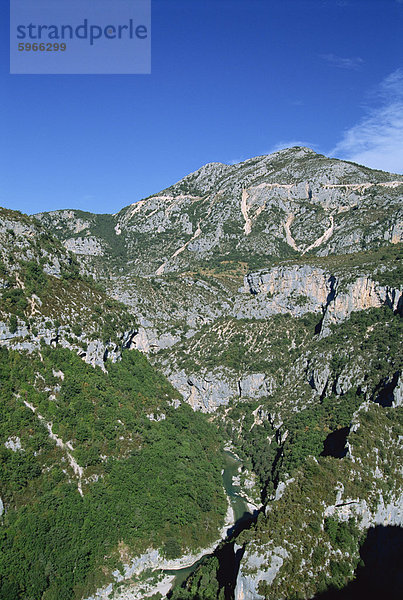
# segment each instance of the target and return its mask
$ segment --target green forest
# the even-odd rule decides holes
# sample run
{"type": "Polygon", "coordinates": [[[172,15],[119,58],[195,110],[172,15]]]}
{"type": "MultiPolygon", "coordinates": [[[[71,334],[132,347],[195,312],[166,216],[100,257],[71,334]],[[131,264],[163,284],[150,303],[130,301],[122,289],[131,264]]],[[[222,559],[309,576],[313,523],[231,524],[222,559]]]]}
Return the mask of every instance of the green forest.
{"type": "Polygon", "coordinates": [[[150,547],[159,548],[166,557],[175,557],[190,549],[206,545],[217,537],[217,528],[222,525],[226,504],[221,479],[222,458],[220,440],[215,427],[201,413],[194,413],[188,405],[173,406],[177,394],[166,380],[151,367],[145,357],[135,351],[124,354],[121,362],[108,365],[108,373],[88,365],[71,351],[43,347],[40,354],[27,355],[0,349],[0,495],[7,509],[3,516],[0,531],[0,597],[5,600],[70,600],[84,596],[111,579],[111,571],[121,565],[118,547],[129,546],[135,555],[150,547]],[[52,433],[73,444],[71,454],[84,469],[82,481],[83,497],[78,492],[78,481],[66,459],[66,452],[50,438],[44,422],[52,423],[52,433]],[[4,444],[17,434],[22,448],[13,451],[4,444]],[[24,400],[36,408],[36,414],[24,404],[24,400]],[[160,417],[159,421],[150,420],[151,413],[160,417]]]}

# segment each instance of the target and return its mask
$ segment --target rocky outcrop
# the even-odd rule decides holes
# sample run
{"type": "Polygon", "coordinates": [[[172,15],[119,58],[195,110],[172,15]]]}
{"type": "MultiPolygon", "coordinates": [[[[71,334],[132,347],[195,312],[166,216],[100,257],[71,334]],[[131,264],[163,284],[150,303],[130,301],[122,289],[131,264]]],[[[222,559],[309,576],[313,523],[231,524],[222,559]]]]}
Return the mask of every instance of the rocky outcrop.
{"type": "Polygon", "coordinates": [[[22,450],[21,439],[17,436],[10,436],[4,444],[5,447],[15,452],[22,450]]]}
{"type": "MultiPolygon", "coordinates": [[[[301,266],[294,265],[289,267],[276,267],[267,272],[263,271],[249,274],[245,277],[244,286],[239,291],[244,294],[250,294],[256,299],[255,304],[249,301],[246,307],[239,306],[238,317],[244,317],[243,310],[250,311],[257,319],[281,313],[289,312],[295,316],[300,316],[308,312],[319,312],[327,304],[329,297],[333,292],[335,280],[324,270],[307,265],[301,266]]],[[[239,300],[239,305],[242,301],[242,296],[239,300]]]]}
{"type": "Polygon", "coordinates": [[[182,395],[185,400],[191,405],[194,410],[200,410],[203,412],[212,412],[222,404],[227,404],[229,398],[233,396],[236,391],[236,383],[227,381],[222,374],[209,372],[201,376],[199,375],[187,374],[182,370],[178,372],[167,373],[168,378],[174,386],[182,395]]]}
{"type": "Polygon", "coordinates": [[[322,335],[325,335],[329,330],[332,324],[336,324],[345,319],[354,311],[361,310],[365,310],[369,308],[378,308],[382,306],[387,306],[396,312],[403,314],[403,291],[398,289],[387,286],[381,286],[366,276],[360,276],[354,282],[350,283],[345,291],[337,292],[337,285],[335,295],[331,302],[330,301],[326,307],[322,325],[322,335]]]}
{"type": "Polygon", "coordinates": [[[103,246],[95,237],[91,236],[87,237],[70,238],[64,241],[64,245],[66,249],[75,253],[79,255],[96,256],[100,256],[104,254],[103,246]]]}
{"type": "Polygon", "coordinates": [[[397,384],[393,391],[393,401],[392,406],[394,407],[398,407],[403,405],[403,379],[401,374],[400,373],[397,384]]]}
{"type": "Polygon", "coordinates": [[[254,373],[246,375],[241,378],[232,377],[221,370],[217,370],[196,375],[192,373],[188,374],[183,370],[177,371],[166,371],[166,375],[172,384],[181,394],[186,401],[191,405],[194,410],[200,410],[203,412],[214,412],[219,406],[228,404],[230,398],[236,398],[239,400],[253,400],[270,394],[274,389],[276,384],[273,378],[262,373],[254,373]]]}
{"type": "Polygon", "coordinates": [[[328,384],[331,374],[330,368],[328,364],[321,365],[321,367],[317,366],[313,368],[310,371],[308,375],[308,381],[312,388],[320,395],[324,393],[328,384]]]}
{"type": "Polygon", "coordinates": [[[180,337],[173,335],[169,332],[160,334],[153,328],[149,326],[145,327],[140,326],[132,341],[132,347],[140,351],[148,354],[149,353],[157,351],[160,349],[168,348],[180,341],[180,337]]]}
{"type": "Polygon", "coordinates": [[[255,553],[250,553],[247,549],[243,556],[241,566],[238,574],[236,587],[234,596],[235,600],[264,600],[264,596],[258,593],[258,587],[260,582],[264,581],[268,584],[272,583],[284,562],[284,558],[288,558],[288,552],[280,546],[276,546],[271,551],[269,555],[262,555],[255,553]]]}
{"type": "Polygon", "coordinates": [[[24,323],[20,321],[16,330],[11,331],[9,323],[0,322],[0,346],[5,346],[12,349],[31,352],[40,350],[41,342],[54,347],[58,346],[75,351],[84,361],[93,366],[98,366],[105,370],[105,362],[109,359],[113,362],[120,360],[123,349],[129,349],[133,347],[133,340],[137,332],[136,330],[130,330],[120,333],[119,344],[90,339],[88,331],[80,336],[76,341],[72,340],[69,329],[63,326],[55,327],[54,323],[50,326],[42,322],[37,324],[37,328],[33,330],[24,323]]]}
{"type": "Polygon", "coordinates": [[[271,378],[267,379],[265,373],[252,373],[254,374],[247,375],[239,379],[238,382],[239,397],[242,399],[243,398],[253,399],[261,397],[263,395],[267,395],[268,389],[271,385],[271,378]]]}
{"type": "Polygon", "coordinates": [[[354,518],[361,529],[366,530],[377,525],[388,526],[403,526],[403,492],[391,500],[385,501],[384,497],[380,495],[379,501],[375,507],[371,507],[365,499],[359,498],[356,499],[347,497],[343,498],[343,494],[339,494],[335,504],[326,507],[324,513],[324,517],[335,517],[339,522],[347,521],[351,518],[354,518]]]}
{"type": "Polygon", "coordinates": [[[276,267],[268,271],[252,273],[245,277],[244,286],[239,290],[243,294],[251,294],[248,302],[242,301],[242,297],[238,297],[234,309],[238,318],[245,318],[252,316],[259,319],[270,317],[277,314],[289,313],[297,317],[307,313],[322,313],[321,335],[328,335],[331,326],[348,318],[352,312],[372,308],[387,306],[396,312],[403,313],[403,290],[380,285],[367,275],[357,275],[352,282],[346,281],[346,275],[337,273],[333,274],[326,270],[306,265],[294,265],[292,266],[276,267]]]}

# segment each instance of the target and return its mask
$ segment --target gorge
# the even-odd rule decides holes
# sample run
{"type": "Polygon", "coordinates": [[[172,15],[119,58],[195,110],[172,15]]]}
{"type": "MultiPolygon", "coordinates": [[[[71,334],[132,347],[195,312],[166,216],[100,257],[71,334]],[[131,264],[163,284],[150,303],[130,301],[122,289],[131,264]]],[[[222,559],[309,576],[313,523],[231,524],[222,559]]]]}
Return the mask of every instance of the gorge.
{"type": "Polygon", "coordinates": [[[398,547],[403,515],[402,476],[402,335],[403,289],[401,260],[403,177],[320,155],[307,148],[296,147],[230,165],[211,163],[151,197],[134,202],[113,216],[67,209],[31,216],[0,209],[0,514],[0,597],[6,600],[138,600],[170,597],[174,600],[263,600],[331,598],[348,591],[365,567],[379,562],[368,549],[372,538],[398,547]]]}

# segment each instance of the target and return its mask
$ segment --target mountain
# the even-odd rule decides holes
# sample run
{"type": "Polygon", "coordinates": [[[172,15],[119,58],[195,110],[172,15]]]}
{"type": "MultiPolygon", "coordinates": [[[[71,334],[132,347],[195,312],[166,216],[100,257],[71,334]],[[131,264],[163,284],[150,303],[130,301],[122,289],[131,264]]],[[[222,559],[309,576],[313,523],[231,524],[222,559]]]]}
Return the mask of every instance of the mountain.
{"type": "Polygon", "coordinates": [[[2,396],[3,416],[0,483],[3,558],[0,562],[1,592],[5,598],[84,598],[98,589],[96,598],[143,598],[168,591],[173,577],[158,570],[183,567],[207,555],[181,586],[174,587],[172,599],[260,600],[266,598],[309,598],[330,589],[343,589],[354,576],[369,528],[402,526],[403,505],[401,465],[402,414],[402,211],[403,177],[319,155],[307,148],[295,147],[233,165],[210,163],[159,193],[108,216],[67,209],[28,217],[5,209],[0,213],[2,396]],[[228,531],[231,515],[220,477],[223,444],[241,460],[238,484],[253,513],[228,531]]]}
{"type": "Polygon", "coordinates": [[[142,276],[189,271],[201,265],[217,268],[224,262],[236,266],[246,262],[248,267],[265,266],[271,258],[287,258],[308,253],[319,256],[377,248],[384,241],[395,243],[401,240],[401,185],[397,176],[321,156],[306,148],[293,148],[231,166],[215,163],[209,164],[158,194],[127,207],[115,215],[93,215],[79,211],[57,211],[36,216],[72,251],[85,258],[85,264],[94,270],[142,276]]]}

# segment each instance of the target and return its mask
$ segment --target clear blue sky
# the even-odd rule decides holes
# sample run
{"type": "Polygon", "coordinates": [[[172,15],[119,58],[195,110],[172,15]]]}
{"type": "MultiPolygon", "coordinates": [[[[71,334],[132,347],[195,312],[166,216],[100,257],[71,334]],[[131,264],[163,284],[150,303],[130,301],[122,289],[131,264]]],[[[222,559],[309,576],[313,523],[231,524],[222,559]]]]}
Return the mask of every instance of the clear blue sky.
{"type": "Polygon", "coordinates": [[[8,1],[1,0],[0,107],[0,205],[30,213],[61,208],[77,208],[98,212],[114,212],[169,185],[210,161],[235,162],[289,145],[308,145],[323,153],[354,159],[376,167],[403,173],[403,0],[152,0],[152,75],[65,76],[9,75],[8,1]]]}

